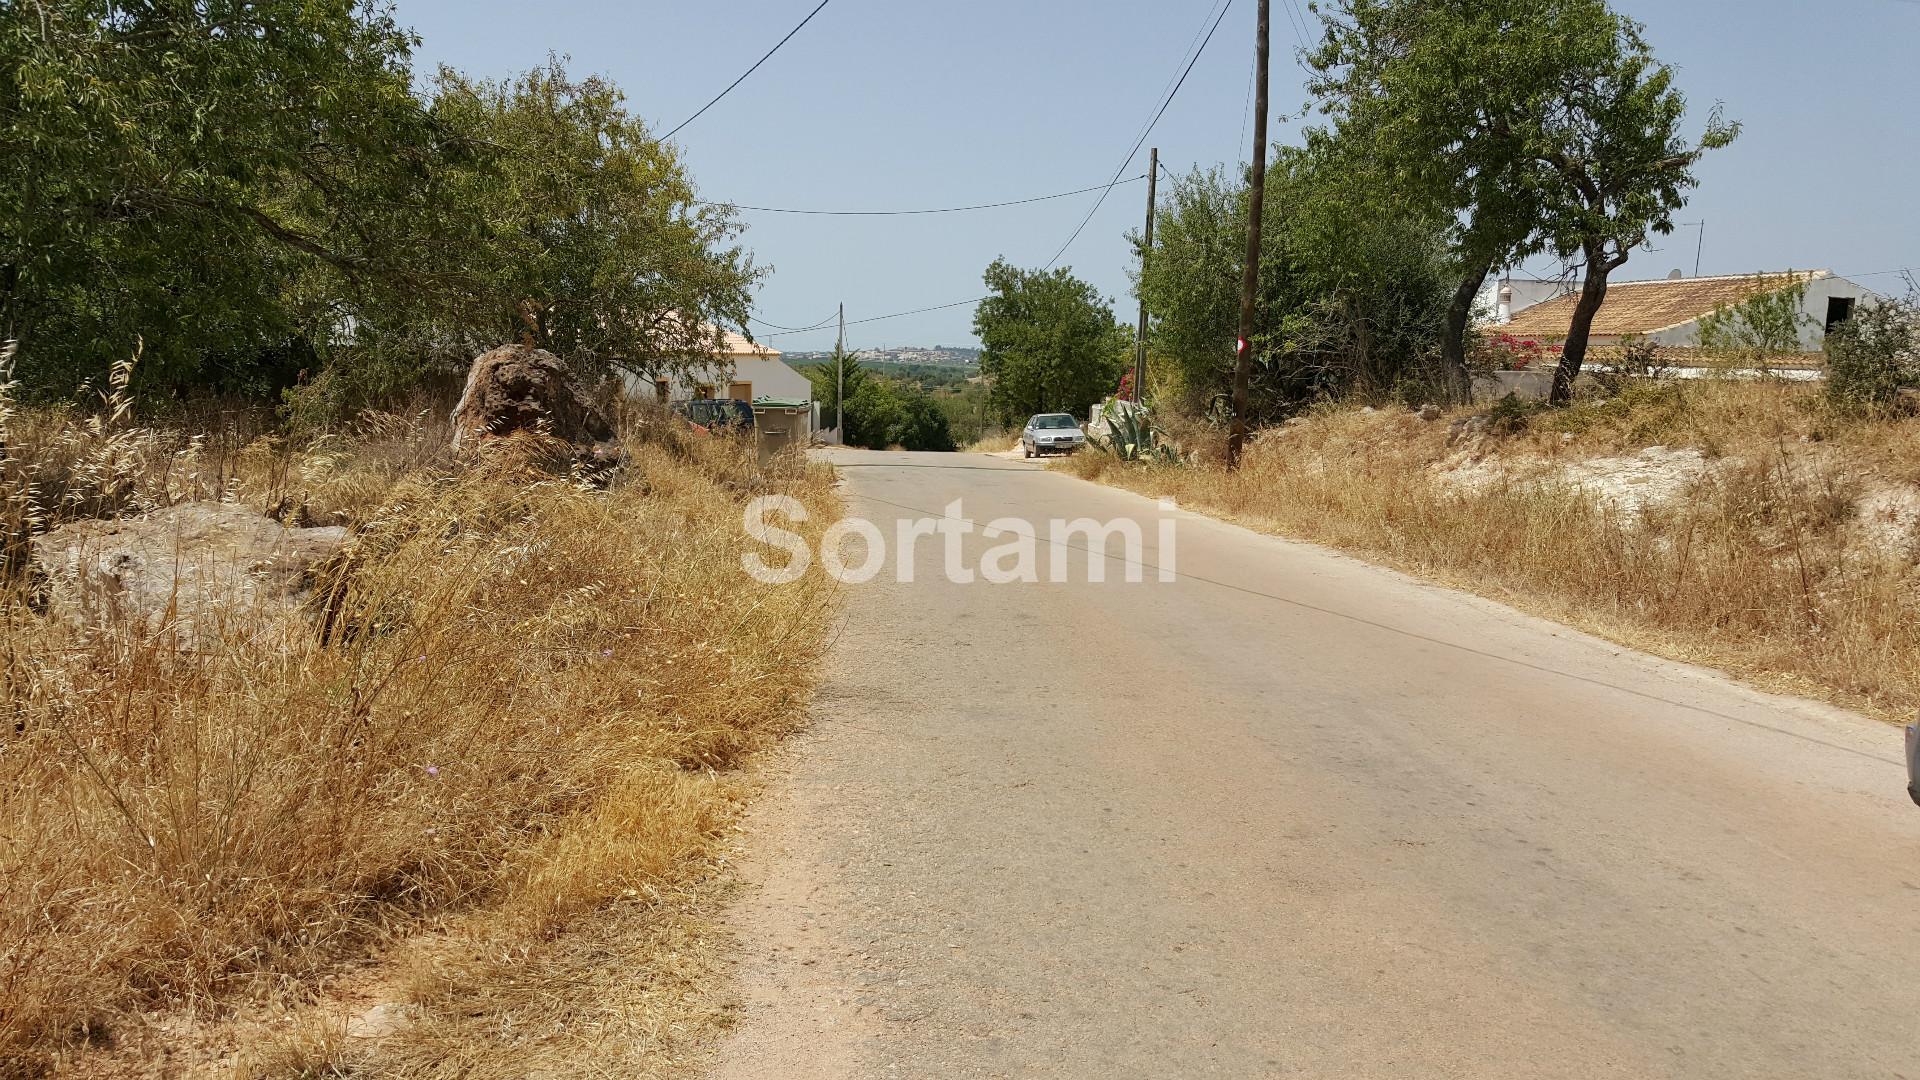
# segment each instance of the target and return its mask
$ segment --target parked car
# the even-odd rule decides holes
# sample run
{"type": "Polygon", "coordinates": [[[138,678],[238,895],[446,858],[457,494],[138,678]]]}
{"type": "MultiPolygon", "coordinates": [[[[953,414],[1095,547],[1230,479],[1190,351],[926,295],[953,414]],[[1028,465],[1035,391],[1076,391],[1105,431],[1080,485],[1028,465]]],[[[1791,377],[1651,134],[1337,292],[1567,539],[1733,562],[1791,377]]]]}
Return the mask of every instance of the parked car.
{"type": "Polygon", "coordinates": [[[750,402],[736,399],[697,399],[673,403],[672,410],[692,423],[712,431],[751,432],[755,427],[755,416],[750,402]]]}
{"type": "Polygon", "coordinates": [[[1034,415],[1026,424],[1021,437],[1023,455],[1028,458],[1053,453],[1070,453],[1083,447],[1086,442],[1086,435],[1075,418],[1069,414],[1056,413],[1034,415]]]}

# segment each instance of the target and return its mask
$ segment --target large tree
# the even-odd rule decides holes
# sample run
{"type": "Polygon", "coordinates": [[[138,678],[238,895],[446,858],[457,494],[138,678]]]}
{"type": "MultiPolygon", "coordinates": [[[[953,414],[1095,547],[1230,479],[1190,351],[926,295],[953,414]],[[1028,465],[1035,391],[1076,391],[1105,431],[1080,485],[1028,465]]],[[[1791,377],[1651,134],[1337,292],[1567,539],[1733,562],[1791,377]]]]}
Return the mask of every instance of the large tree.
{"type": "Polygon", "coordinates": [[[385,4],[366,0],[200,0],[191,4],[110,0],[21,0],[0,6],[0,336],[17,340],[21,378],[40,393],[69,394],[80,380],[141,349],[140,389],[269,394],[309,375],[296,404],[321,415],[352,409],[504,341],[528,339],[588,371],[658,375],[707,363],[719,344],[720,326],[743,326],[758,271],[736,241],[740,226],[727,211],[699,203],[678,158],[627,112],[617,89],[600,79],[573,80],[553,61],[513,81],[479,82],[443,70],[429,95],[415,88],[411,38],[385,4]]]}
{"type": "Polygon", "coordinates": [[[1672,216],[1696,181],[1691,168],[1704,151],[1729,143],[1738,130],[1714,113],[1699,141],[1690,145],[1680,135],[1686,107],[1669,68],[1655,60],[1638,24],[1596,0],[1339,0],[1324,12],[1326,38],[1311,58],[1318,74],[1312,88],[1339,126],[1365,142],[1397,173],[1409,198],[1429,202],[1457,216],[1452,245],[1460,279],[1449,315],[1445,352],[1459,373],[1470,300],[1492,268],[1545,248],[1582,269],[1585,279],[1553,390],[1555,401],[1566,401],[1584,360],[1592,321],[1605,297],[1609,275],[1653,234],[1672,231],[1672,216]]]}
{"type": "MultiPolygon", "coordinates": [[[[1305,149],[1282,148],[1267,171],[1261,279],[1253,341],[1250,404],[1255,417],[1270,419],[1318,399],[1354,393],[1387,394],[1427,380],[1450,289],[1444,250],[1444,218],[1392,196],[1391,186],[1338,139],[1315,131],[1305,149]]],[[[1237,272],[1246,236],[1246,192],[1216,168],[1182,177],[1169,184],[1156,219],[1155,255],[1136,285],[1152,314],[1156,365],[1192,409],[1207,409],[1223,399],[1233,372],[1239,282],[1237,272]]]]}
{"type": "Polygon", "coordinates": [[[1067,268],[1032,272],[997,258],[982,275],[991,294],[976,307],[974,329],[982,344],[981,371],[990,380],[989,407],[1000,422],[1012,422],[1037,413],[1062,412],[1084,417],[1092,405],[1114,391],[1128,362],[1130,331],[1116,321],[1112,306],[1093,286],[1073,276],[1067,268]]]}
{"type": "Polygon", "coordinates": [[[28,383],[71,391],[75,379],[130,355],[144,338],[144,379],[246,386],[263,358],[279,355],[340,320],[339,305],[415,289],[424,246],[414,221],[435,193],[428,181],[444,148],[412,92],[408,58],[413,39],[383,10],[343,0],[210,0],[204,3],[129,3],[112,0],[18,0],[0,8],[0,334],[17,341],[28,383]]]}
{"type": "Polygon", "coordinates": [[[753,285],[764,275],[736,242],[742,226],[726,209],[701,203],[673,148],[654,139],[641,121],[628,112],[619,89],[601,78],[574,79],[554,60],[509,82],[476,81],[444,68],[438,78],[432,113],[456,135],[491,147],[490,166],[460,176],[460,201],[478,215],[483,258],[469,266],[472,289],[460,319],[476,346],[516,338],[549,350],[585,370],[617,369],[651,380],[707,361],[721,347],[721,327],[746,325],[753,285]]]}

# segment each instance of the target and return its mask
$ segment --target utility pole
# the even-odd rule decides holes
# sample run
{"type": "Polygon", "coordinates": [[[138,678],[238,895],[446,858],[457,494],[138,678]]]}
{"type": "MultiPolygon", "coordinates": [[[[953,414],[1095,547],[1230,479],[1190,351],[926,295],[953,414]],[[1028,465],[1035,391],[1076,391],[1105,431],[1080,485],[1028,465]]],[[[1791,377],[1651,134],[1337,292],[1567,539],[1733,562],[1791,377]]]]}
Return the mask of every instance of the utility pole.
{"type": "Polygon", "coordinates": [[[1141,259],[1140,299],[1132,389],[1132,400],[1137,403],[1142,399],[1147,359],[1148,314],[1145,287],[1148,262],[1153,245],[1158,159],[1157,147],[1150,149],[1150,161],[1148,179],[1146,220],[1141,259]]]}
{"type": "Polygon", "coordinates": [[[836,364],[836,394],[835,427],[842,446],[846,444],[844,428],[844,332],[845,328],[844,303],[839,304],[839,326],[835,356],[836,364]]]}
{"type": "Polygon", "coordinates": [[[1256,78],[1253,145],[1250,173],[1248,248],[1243,276],[1236,361],[1232,386],[1232,417],[1226,467],[1231,471],[1238,468],[1247,435],[1248,389],[1251,364],[1251,339],[1253,332],[1261,246],[1268,109],[1270,0],[1259,0],[1256,39],[1256,78]]]}

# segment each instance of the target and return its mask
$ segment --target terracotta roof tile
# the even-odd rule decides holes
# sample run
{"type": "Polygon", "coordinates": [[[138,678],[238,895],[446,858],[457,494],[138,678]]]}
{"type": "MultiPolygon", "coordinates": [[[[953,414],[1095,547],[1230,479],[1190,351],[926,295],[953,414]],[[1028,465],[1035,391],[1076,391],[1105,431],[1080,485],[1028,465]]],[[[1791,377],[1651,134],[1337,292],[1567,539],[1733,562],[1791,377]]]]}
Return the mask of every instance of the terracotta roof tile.
{"type": "MultiPolygon", "coordinates": [[[[1590,330],[1596,338],[1649,334],[1696,320],[1723,306],[1735,305],[1751,297],[1822,276],[1827,272],[1796,272],[1613,282],[1590,330]]],[[[1579,296],[1577,292],[1522,309],[1497,330],[1516,337],[1555,340],[1566,338],[1579,296]]]]}

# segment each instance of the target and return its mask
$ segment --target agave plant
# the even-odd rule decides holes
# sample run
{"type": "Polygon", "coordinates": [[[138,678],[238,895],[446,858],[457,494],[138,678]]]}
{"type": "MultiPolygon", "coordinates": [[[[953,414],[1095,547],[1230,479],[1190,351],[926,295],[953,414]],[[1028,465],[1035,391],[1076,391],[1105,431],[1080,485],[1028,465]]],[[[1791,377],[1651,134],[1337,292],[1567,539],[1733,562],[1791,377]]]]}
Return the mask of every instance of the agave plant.
{"type": "Polygon", "coordinates": [[[1090,425],[1089,438],[1097,447],[1125,461],[1147,461],[1166,464],[1178,464],[1181,460],[1178,450],[1153,423],[1148,409],[1139,403],[1116,397],[1106,401],[1101,408],[1098,425],[1090,425]]]}

